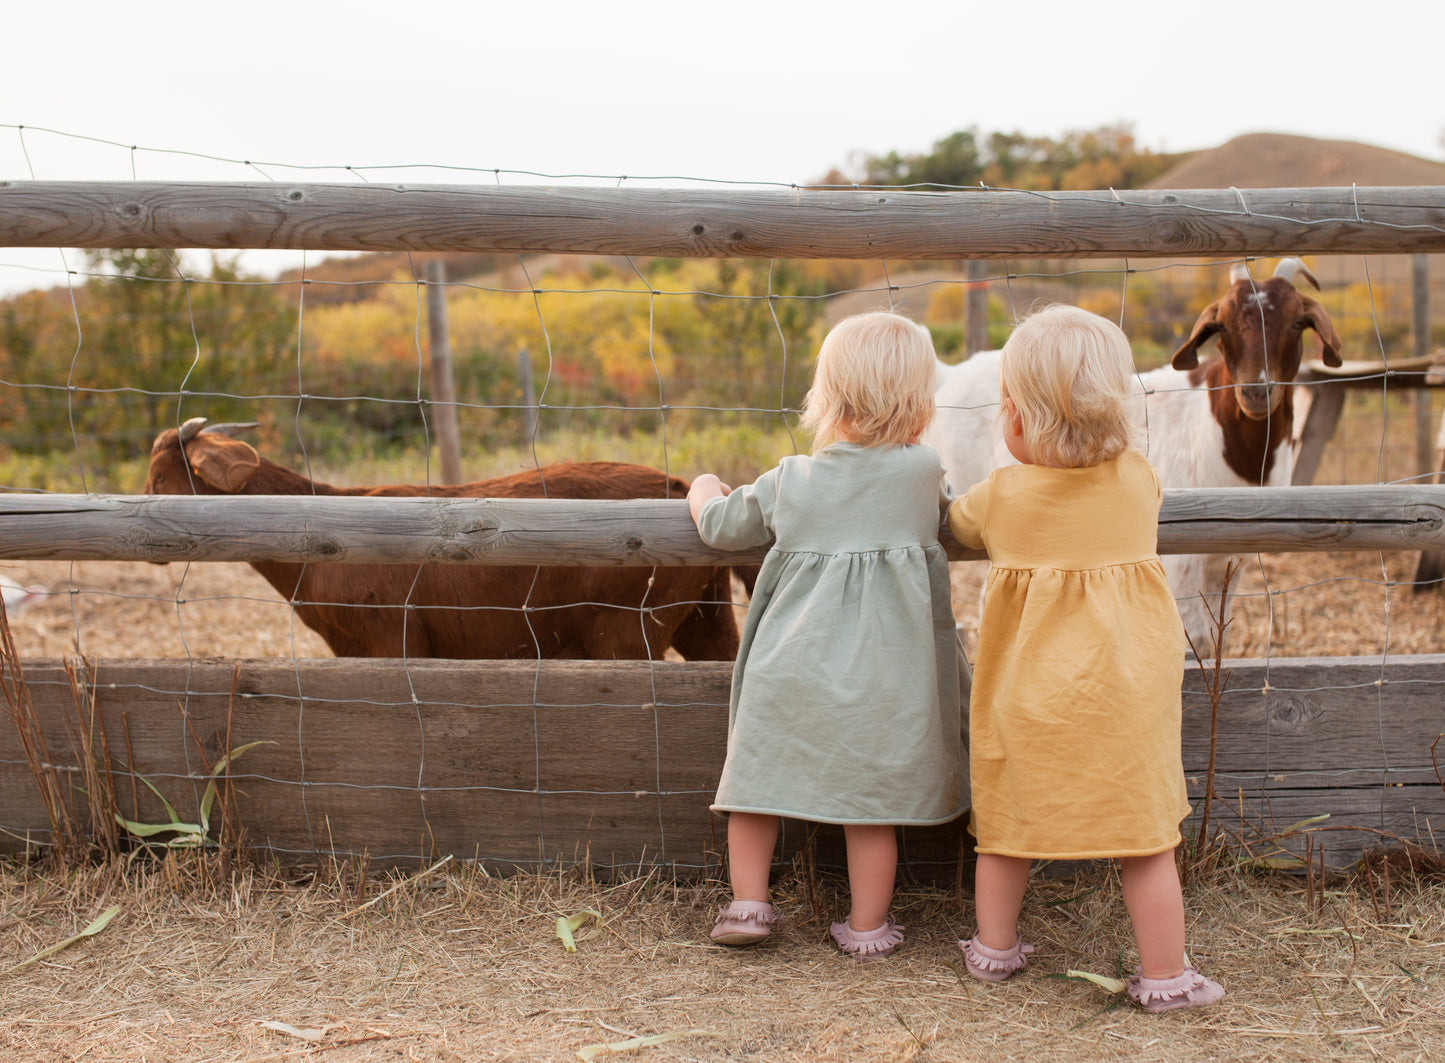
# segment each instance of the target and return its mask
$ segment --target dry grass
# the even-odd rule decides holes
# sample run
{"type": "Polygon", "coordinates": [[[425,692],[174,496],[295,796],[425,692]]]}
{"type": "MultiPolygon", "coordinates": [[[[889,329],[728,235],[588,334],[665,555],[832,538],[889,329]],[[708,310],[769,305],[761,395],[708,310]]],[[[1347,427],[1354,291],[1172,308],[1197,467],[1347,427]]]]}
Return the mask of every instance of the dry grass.
{"type": "Polygon", "coordinates": [[[1062,879],[1041,878],[1029,892],[1022,928],[1039,949],[1025,973],[997,987],[974,982],[961,970],[955,941],[971,917],[946,890],[902,890],[896,905],[908,939],[895,958],[867,966],[847,959],[829,943],[826,923],[844,912],[840,883],[826,879],[814,890],[792,875],[779,882],[776,898],[788,918],[772,942],[748,951],[714,947],[705,935],[723,890],[714,882],[681,883],[647,874],[607,885],[567,872],[502,880],[464,866],[358,886],[355,868],[332,867],[305,881],[253,868],[224,881],[202,857],[171,857],[167,861],[98,867],[61,877],[36,866],[0,870],[0,971],[71,935],[112,904],[122,911],[105,931],[4,979],[0,1058],[156,1060],[564,1060],[586,1046],[658,1034],[705,1031],[641,1051],[647,1060],[897,1060],[926,1059],[1153,1060],[1433,1060],[1445,1053],[1445,882],[1396,869],[1387,902],[1362,880],[1337,884],[1311,905],[1300,881],[1217,870],[1194,874],[1188,894],[1192,955],[1230,990],[1221,1005],[1191,1013],[1151,1017],[1088,983],[1054,977],[1073,967],[1110,975],[1131,965],[1133,949],[1113,869],[1099,864],[1062,879]],[[591,908],[604,915],[605,933],[567,952],[555,934],[556,918],[591,908]]]}

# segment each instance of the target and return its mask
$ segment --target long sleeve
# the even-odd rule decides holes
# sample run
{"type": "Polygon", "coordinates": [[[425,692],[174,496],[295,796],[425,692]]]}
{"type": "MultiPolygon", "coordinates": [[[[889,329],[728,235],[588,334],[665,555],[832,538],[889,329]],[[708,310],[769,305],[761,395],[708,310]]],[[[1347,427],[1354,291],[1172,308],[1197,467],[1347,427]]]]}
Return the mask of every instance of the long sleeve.
{"type": "Polygon", "coordinates": [[[746,549],[768,544],[774,537],[773,512],[777,497],[778,468],[766,473],[753,483],[735,489],[729,495],[709,500],[703,508],[697,521],[700,538],[710,546],[730,550],[746,549]]]}
{"type": "Polygon", "coordinates": [[[961,546],[972,549],[985,549],[984,530],[992,484],[992,478],[972,487],[964,497],[949,505],[947,517],[949,530],[961,546]]]}

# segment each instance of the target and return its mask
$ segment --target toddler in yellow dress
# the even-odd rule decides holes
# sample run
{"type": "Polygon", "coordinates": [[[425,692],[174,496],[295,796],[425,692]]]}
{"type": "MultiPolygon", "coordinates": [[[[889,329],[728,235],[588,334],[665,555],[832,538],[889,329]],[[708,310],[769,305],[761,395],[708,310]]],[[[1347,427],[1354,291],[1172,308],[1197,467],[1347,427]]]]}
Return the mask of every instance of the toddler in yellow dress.
{"type": "Polygon", "coordinates": [[[1181,688],[1186,637],[1157,553],[1157,523],[1162,494],[1158,474],[1131,444],[1131,353],[1123,331],[1105,319],[1076,307],[1054,306],[1030,316],[1015,330],[1002,351],[1000,425],[1009,451],[1020,464],[1001,467],[949,507],[948,526],[961,545],[988,550],[990,562],[974,666],[970,719],[971,828],[977,840],[975,937],[960,943],[971,975],[998,982],[1023,967],[1032,948],[1018,937],[1018,920],[1032,859],[1120,858],[1125,905],[1133,923],[1141,966],[1127,984],[1129,995],[1149,1012],[1211,1004],[1225,992],[1186,963],[1184,905],[1174,857],[1188,805],[1181,761],[1181,688]]]}

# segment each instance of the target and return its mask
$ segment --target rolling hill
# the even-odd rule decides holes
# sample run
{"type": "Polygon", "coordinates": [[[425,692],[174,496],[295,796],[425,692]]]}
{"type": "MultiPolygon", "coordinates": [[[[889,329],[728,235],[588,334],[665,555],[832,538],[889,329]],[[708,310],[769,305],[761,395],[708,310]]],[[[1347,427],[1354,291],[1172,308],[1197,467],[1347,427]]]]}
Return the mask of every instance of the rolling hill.
{"type": "Polygon", "coordinates": [[[1356,142],[1320,139],[1280,133],[1257,133],[1239,136],[1214,149],[1195,152],[1144,187],[1154,189],[1281,188],[1296,187],[1445,185],[1445,163],[1356,142]]]}

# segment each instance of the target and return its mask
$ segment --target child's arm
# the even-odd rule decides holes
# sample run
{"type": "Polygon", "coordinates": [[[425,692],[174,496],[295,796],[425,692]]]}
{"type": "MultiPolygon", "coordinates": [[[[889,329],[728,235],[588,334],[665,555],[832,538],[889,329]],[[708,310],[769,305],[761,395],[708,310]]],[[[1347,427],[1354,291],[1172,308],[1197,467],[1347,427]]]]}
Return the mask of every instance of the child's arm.
{"type": "Polygon", "coordinates": [[[704,505],[713,498],[725,496],[731,493],[731,488],[720,480],[715,474],[705,473],[693,480],[687,496],[690,514],[695,524],[697,524],[704,505]]]}
{"type": "Polygon", "coordinates": [[[957,542],[967,548],[986,549],[983,535],[991,486],[991,479],[973,486],[963,497],[953,502],[947,509],[947,520],[950,531],[957,542]]]}
{"type": "Polygon", "coordinates": [[[688,493],[689,511],[704,543],[720,549],[733,551],[765,546],[773,540],[772,512],[776,501],[779,470],[774,468],[752,483],[733,490],[711,474],[700,475],[693,483],[688,493]]]}

